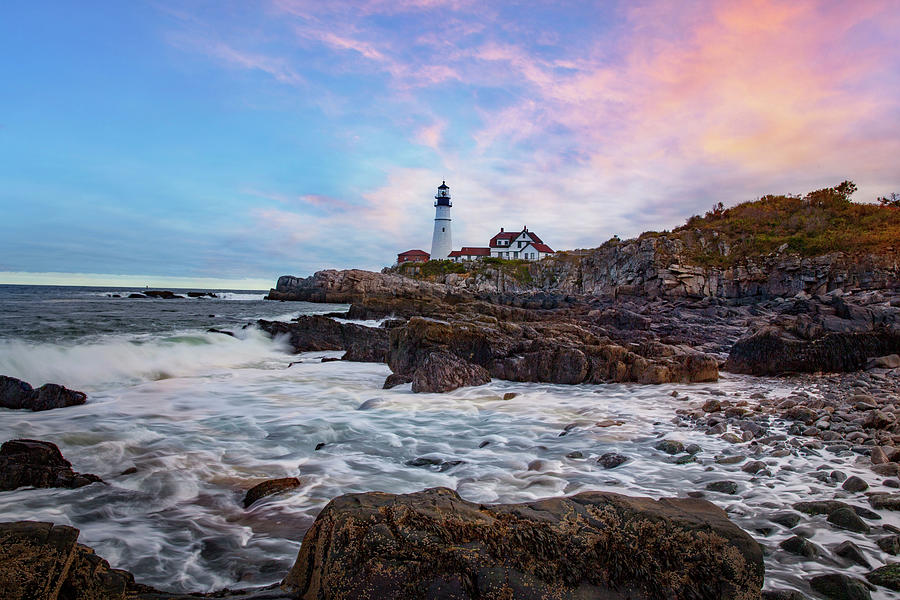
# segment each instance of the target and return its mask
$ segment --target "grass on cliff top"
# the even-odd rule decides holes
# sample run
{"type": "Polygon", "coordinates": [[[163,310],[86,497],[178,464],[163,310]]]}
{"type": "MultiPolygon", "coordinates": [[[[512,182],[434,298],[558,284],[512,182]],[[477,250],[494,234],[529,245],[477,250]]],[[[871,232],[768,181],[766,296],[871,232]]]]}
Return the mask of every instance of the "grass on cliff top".
{"type": "Polygon", "coordinates": [[[802,197],[791,195],[768,195],[756,201],[746,202],[727,209],[720,203],[704,216],[692,216],[684,226],[675,229],[672,233],[685,241],[699,263],[728,265],[741,259],[771,253],[786,244],[788,249],[803,256],[814,256],[838,251],[853,254],[873,253],[880,254],[900,249],[900,208],[886,205],[855,203],[850,200],[857,187],[852,182],[846,181],[835,187],[813,191],[802,197]],[[727,253],[722,252],[723,245],[720,241],[729,247],[727,253]]]}
{"type": "Polygon", "coordinates": [[[448,274],[459,274],[464,276],[485,275],[492,271],[498,271],[522,284],[530,283],[532,279],[529,267],[531,263],[525,260],[507,260],[494,257],[486,257],[478,261],[464,262],[459,263],[448,260],[430,260],[424,263],[406,263],[397,267],[397,273],[415,279],[435,281],[448,274]]]}

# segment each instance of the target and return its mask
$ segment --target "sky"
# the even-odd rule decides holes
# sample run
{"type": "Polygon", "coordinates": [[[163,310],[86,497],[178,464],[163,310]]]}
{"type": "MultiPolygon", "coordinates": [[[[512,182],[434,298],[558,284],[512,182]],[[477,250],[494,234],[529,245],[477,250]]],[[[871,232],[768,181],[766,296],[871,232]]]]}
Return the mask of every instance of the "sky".
{"type": "Polygon", "coordinates": [[[730,205],[771,193],[802,193],[851,179],[860,187],[854,199],[864,202],[900,189],[900,1],[888,0],[502,1],[478,2],[465,0],[51,1],[5,2],[0,19],[0,283],[229,284],[242,288],[269,288],[281,274],[307,275],[322,268],[382,268],[408,248],[430,249],[436,187],[445,179],[452,189],[454,246],[484,246],[499,229],[531,229],[556,250],[597,246],[614,235],[627,238],[646,230],[671,229],[720,201],[730,205]]]}

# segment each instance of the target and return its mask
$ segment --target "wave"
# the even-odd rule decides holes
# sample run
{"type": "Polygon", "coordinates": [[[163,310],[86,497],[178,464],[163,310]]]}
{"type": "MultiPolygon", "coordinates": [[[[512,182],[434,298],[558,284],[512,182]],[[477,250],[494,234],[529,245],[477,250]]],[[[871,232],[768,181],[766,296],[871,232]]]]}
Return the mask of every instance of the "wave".
{"type": "Polygon", "coordinates": [[[236,337],[216,333],[190,331],[162,336],[107,336],[88,343],[33,343],[22,340],[0,340],[0,373],[27,381],[35,387],[47,383],[59,383],[70,387],[94,389],[114,383],[133,383],[171,378],[203,375],[221,369],[248,368],[271,368],[277,364],[284,364],[287,345],[280,340],[273,340],[266,334],[254,328],[236,331],[236,337]]]}

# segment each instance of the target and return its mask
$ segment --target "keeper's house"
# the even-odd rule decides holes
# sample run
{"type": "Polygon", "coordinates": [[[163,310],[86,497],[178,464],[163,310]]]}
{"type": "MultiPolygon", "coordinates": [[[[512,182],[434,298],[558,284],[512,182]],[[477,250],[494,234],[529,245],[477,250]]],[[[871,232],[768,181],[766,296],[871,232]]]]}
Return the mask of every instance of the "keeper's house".
{"type": "Polygon", "coordinates": [[[521,232],[506,232],[503,228],[490,240],[489,249],[491,256],[506,259],[521,259],[534,261],[543,259],[555,253],[549,246],[543,243],[539,236],[524,227],[521,232]]]}
{"type": "Polygon", "coordinates": [[[430,257],[428,253],[418,249],[412,249],[397,255],[397,264],[401,265],[405,263],[423,263],[428,261],[430,257]]]}

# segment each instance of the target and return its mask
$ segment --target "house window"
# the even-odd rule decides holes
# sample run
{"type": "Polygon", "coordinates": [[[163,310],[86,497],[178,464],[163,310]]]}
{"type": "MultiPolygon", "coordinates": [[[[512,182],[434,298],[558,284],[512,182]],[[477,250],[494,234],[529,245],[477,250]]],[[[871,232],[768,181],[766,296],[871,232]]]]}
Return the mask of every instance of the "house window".
{"type": "Polygon", "coordinates": [[[442,232],[445,232],[445,229],[446,228],[442,227],[442,232]]]}

